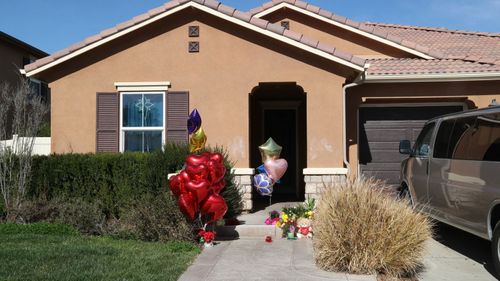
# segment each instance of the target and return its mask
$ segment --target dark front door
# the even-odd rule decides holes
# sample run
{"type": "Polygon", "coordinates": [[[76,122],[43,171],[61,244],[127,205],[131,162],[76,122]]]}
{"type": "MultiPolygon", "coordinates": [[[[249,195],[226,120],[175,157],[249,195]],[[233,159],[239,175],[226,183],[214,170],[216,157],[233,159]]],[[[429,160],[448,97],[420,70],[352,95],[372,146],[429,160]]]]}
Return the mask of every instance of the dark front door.
{"type": "Polygon", "coordinates": [[[281,158],[286,159],[289,166],[287,171],[279,183],[275,184],[274,189],[274,195],[281,197],[283,199],[295,200],[298,196],[298,192],[296,184],[297,164],[297,129],[296,118],[297,110],[283,109],[271,109],[269,110],[264,110],[264,120],[263,131],[264,139],[266,140],[271,137],[280,145],[283,147],[281,158]]]}

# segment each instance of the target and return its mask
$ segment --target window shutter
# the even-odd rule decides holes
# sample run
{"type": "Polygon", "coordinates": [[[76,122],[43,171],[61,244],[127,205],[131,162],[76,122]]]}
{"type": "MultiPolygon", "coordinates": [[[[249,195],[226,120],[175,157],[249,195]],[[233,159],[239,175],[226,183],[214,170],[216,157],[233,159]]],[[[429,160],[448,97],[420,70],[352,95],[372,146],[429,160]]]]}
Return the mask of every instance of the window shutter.
{"type": "Polygon", "coordinates": [[[119,93],[97,93],[96,100],[96,152],[119,152],[119,93]]]}
{"type": "Polygon", "coordinates": [[[166,131],[166,142],[168,143],[187,144],[188,140],[187,121],[189,113],[189,92],[167,92],[166,131]]]}

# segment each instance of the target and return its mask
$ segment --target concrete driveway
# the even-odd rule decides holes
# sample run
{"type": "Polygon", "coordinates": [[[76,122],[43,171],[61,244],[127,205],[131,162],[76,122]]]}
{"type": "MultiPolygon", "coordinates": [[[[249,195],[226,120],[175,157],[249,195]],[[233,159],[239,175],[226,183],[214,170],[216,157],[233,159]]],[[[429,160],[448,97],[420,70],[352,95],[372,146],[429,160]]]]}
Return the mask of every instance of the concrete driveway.
{"type": "Polygon", "coordinates": [[[490,251],[490,242],[447,225],[441,223],[437,223],[436,228],[436,235],[435,239],[429,243],[428,254],[425,260],[425,266],[418,280],[425,281],[441,281],[472,280],[476,281],[497,280],[495,276],[495,272],[490,251]]]}

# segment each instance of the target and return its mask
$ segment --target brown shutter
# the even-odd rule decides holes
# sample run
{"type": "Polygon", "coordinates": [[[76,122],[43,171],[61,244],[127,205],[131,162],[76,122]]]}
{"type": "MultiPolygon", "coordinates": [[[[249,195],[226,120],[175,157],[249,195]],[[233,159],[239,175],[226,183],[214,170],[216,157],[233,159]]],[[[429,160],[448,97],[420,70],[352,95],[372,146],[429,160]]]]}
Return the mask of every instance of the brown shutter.
{"type": "Polygon", "coordinates": [[[96,100],[96,152],[119,152],[119,93],[97,93],[96,100]]]}
{"type": "Polygon", "coordinates": [[[167,92],[166,125],[166,142],[169,143],[187,144],[188,140],[187,121],[189,113],[189,92],[167,92]]]}

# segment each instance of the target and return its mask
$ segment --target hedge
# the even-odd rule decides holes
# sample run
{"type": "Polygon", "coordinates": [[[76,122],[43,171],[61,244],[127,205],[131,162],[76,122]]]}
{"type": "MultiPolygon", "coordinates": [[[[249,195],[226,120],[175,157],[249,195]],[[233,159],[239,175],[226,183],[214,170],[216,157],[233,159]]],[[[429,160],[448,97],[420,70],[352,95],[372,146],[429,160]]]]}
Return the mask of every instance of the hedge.
{"type": "MultiPolygon", "coordinates": [[[[188,154],[187,146],[166,145],[164,150],[150,153],[78,154],[66,154],[35,157],[33,162],[32,175],[28,192],[28,199],[42,199],[50,200],[54,198],[79,198],[89,202],[99,201],[102,205],[105,213],[108,217],[120,217],[120,209],[147,195],[159,195],[163,192],[168,191],[168,182],[167,175],[182,169],[185,158],[188,154]]],[[[233,164],[227,159],[227,154],[223,153],[225,157],[227,187],[220,194],[225,197],[229,207],[226,218],[238,216],[242,210],[241,204],[242,200],[241,195],[233,182],[233,175],[229,173],[233,164]]],[[[224,152],[219,147],[214,150],[224,152]]]]}

